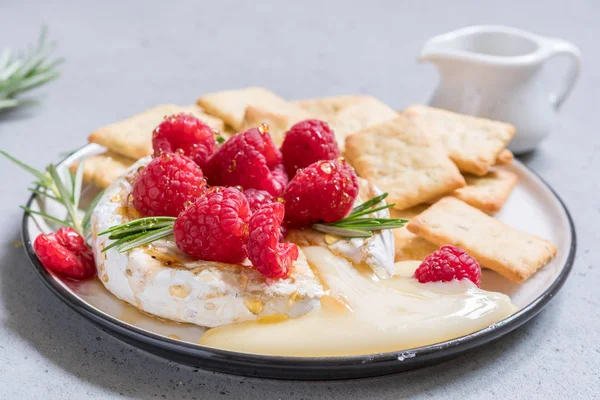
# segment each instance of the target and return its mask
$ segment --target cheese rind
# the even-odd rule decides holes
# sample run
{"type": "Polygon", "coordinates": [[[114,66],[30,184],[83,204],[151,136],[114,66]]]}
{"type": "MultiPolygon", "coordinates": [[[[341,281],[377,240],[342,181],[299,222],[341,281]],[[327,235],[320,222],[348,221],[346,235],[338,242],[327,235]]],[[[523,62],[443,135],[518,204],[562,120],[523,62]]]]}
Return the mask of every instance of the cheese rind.
{"type": "Polygon", "coordinates": [[[193,260],[177,249],[172,237],[159,240],[147,246],[134,249],[125,253],[118,253],[116,246],[102,253],[102,250],[112,242],[104,235],[99,237],[98,233],[112,226],[127,222],[134,213],[128,210],[128,197],[136,170],[149,162],[150,158],[144,158],[133,165],[128,172],[109,187],[96,207],[92,216],[92,246],[98,270],[98,276],[106,288],[118,298],[131,304],[142,311],[167,319],[210,327],[257,319],[262,316],[284,314],[293,317],[301,315],[320,305],[319,299],[324,293],[322,285],[313,273],[301,251],[289,278],[270,282],[255,270],[249,267],[249,263],[239,265],[193,260]]]}

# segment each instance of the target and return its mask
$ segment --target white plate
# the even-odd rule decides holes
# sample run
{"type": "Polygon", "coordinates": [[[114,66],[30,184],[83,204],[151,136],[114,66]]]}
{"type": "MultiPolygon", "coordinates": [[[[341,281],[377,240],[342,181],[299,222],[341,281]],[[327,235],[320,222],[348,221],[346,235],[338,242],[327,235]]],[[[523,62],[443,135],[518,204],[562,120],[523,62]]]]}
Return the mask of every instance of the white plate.
{"type": "MultiPolygon", "coordinates": [[[[35,238],[39,233],[53,230],[41,219],[23,215],[23,239],[27,253],[33,265],[46,284],[64,301],[89,319],[127,342],[167,358],[193,365],[226,372],[267,377],[299,379],[339,379],[380,375],[412,369],[448,358],[490,341],[516,328],[537,314],[561,287],[568,275],[575,255],[575,235],[572,221],[564,205],[553,191],[536,175],[516,160],[507,168],[518,175],[519,181],[510,198],[497,217],[512,227],[540,236],[553,242],[558,249],[558,255],[524,284],[516,284],[487,269],[483,272],[482,289],[506,293],[519,309],[517,313],[484,330],[449,341],[406,351],[350,357],[274,357],[232,352],[202,346],[197,343],[206,329],[196,326],[160,320],[142,313],[111,295],[98,280],[79,282],[63,280],[48,272],[41,266],[33,251],[30,238],[35,238]]],[[[104,151],[101,146],[87,145],[66,159],[62,164],[67,165],[79,158],[104,151]]],[[[52,213],[62,216],[64,211],[51,204],[37,204],[42,201],[33,195],[28,202],[32,208],[45,207],[52,213]]],[[[84,203],[94,197],[96,190],[84,187],[84,203]]]]}

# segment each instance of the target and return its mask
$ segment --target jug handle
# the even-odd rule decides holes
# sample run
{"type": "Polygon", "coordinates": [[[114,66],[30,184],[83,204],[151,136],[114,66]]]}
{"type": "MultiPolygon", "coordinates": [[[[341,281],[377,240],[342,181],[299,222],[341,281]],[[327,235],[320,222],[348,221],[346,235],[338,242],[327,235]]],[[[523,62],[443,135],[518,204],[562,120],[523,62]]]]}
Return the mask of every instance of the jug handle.
{"type": "Polygon", "coordinates": [[[547,59],[553,58],[557,56],[568,56],[571,62],[566,75],[563,80],[563,83],[559,89],[550,95],[550,101],[556,110],[558,110],[566,99],[571,91],[579,75],[581,66],[581,55],[579,49],[573,44],[565,40],[552,38],[547,39],[548,45],[548,50],[547,59]]]}

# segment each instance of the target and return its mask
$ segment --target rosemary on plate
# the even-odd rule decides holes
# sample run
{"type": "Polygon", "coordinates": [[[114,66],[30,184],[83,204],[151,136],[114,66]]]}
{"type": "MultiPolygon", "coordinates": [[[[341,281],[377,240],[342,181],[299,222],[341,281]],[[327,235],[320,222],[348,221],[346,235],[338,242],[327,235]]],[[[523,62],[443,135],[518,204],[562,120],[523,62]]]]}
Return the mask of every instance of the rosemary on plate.
{"type": "MultiPolygon", "coordinates": [[[[394,218],[375,218],[367,215],[395,206],[392,204],[378,206],[387,196],[386,192],[354,208],[350,214],[344,219],[330,223],[313,224],[312,228],[321,232],[348,238],[354,238],[358,237],[365,238],[373,236],[373,232],[383,230],[403,227],[409,220],[394,218]]],[[[134,220],[120,225],[114,226],[98,234],[107,235],[109,239],[114,241],[102,250],[105,251],[118,245],[118,252],[124,252],[173,234],[173,228],[176,218],[172,217],[148,217],[134,220]]]]}
{"type": "Polygon", "coordinates": [[[66,218],[62,219],[49,214],[41,210],[35,210],[25,206],[21,206],[27,213],[41,216],[45,219],[63,226],[71,227],[85,238],[85,233],[89,232],[91,214],[97,203],[102,196],[102,192],[97,195],[88,207],[83,217],[79,216],[78,211],[81,194],[84,164],[84,160],[80,161],[74,173],[65,166],[58,166],[51,164],[47,167],[45,171],[40,171],[24,163],[2,150],[0,150],[0,154],[12,161],[19,166],[33,175],[36,179],[33,183],[34,187],[28,189],[30,191],[41,197],[55,201],[63,205],[67,212],[66,218]]]}

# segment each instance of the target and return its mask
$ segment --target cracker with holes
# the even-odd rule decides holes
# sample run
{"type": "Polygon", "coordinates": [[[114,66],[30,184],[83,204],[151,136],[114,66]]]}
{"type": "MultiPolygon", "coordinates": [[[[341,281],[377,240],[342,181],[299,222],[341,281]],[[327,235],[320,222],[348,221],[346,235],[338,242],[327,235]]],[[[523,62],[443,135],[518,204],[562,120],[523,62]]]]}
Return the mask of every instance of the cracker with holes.
{"type": "MultiPolygon", "coordinates": [[[[403,113],[422,129],[437,135],[441,140],[449,156],[462,172],[483,176],[487,173],[491,166],[495,164],[498,157],[515,134],[515,130],[512,125],[501,122],[459,114],[431,107],[419,105],[413,105],[404,111],[403,113]]],[[[503,160],[510,156],[505,152],[503,160]]]]}
{"type": "MultiPolygon", "coordinates": [[[[438,249],[438,246],[434,245],[423,238],[416,235],[411,232],[405,227],[393,229],[395,249],[395,261],[417,260],[421,261],[434,251],[438,249]]],[[[409,221],[424,211],[429,206],[425,205],[419,205],[406,210],[401,210],[391,209],[390,214],[392,218],[401,218],[408,219],[409,221]]]]}
{"type": "Polygon", "coordinates": [[[266,124],[268,127],[269,132],[273,141],[277,146],[281,146],[286,132],[293,125],[288,116],[279,114],[273,113],[261,108],[253,106],[248,106],[246,109],[243,122],[240,131],[242,132],[248,129],[266,124]]]}
{"type": "MultiPolygon", "coordinates": [[[[101,189],[105,189],[115,180],[124,173],[136,161],[134,160],[109,151],[102,154],[96,155],[86,158],[83,168],[83,181],[87,184],[91,184],[101,189]]],[[[76,170],[78,163],[76,163],[70,167],[72,171],[76,170]]]]}
{"type": "Polygon", "coordinates": [[[368,96],[354,95],[341,95],[339,96],[333,96],[321,98],[300,100],[293,101],[293,103],[302,108],[311,114],[316,118],[329,122],[334,119],[341,110],[359,102],[368,96]]]}
{"type": "Polygon", "coordinates": [[[237,131],[241,131],[244,125],[244,121],[247,107],[252,106],[257,110],[278,116],[280,118],[285,118],[288,124],[293,124],[302,120],[312,118],[311,114],[298,106],[287,101],[266,89],[258,87],[250,87],[242,89],[224,91],[207,94],[199,98],[197,102],[206,112],[219,118],[232,127],[237,131]]]}
{"type": "Polygon", "coordinates": [[[421,129],[404,116],[397,116],[396,118],[348,136],[346,140],[346,157],[360,176],[369,180],[383,191],[389,193],[388,201],[396,204],[396,209],[406,209],[451,192],[465,185],[465,180],[456,167],[448,157],[438,138],[421,129]]]}
{"type": "Polygon", "coordinates": [[[509,150],[507,149],[503,149],[498,155],[496,159],[495,165],[499,166],[506,165],[510,165],[514,159],[514,154],[509,150]]]}
{"type": "Polygon", "coordinates": [[[93,132],[89,137],[89,141],[104,146],[113,152],[129,158],[138,159],[146,156],[152,154],[152,135],[153,131],[162,121],[167,116],[180,113],[188,113],[198,118],[215,130],[220,131],[224,128],[222,120],[208,115],[203,112],[201,108],[195,105],[188,106],[168,105],[160,105],[121,121],[109,125],[93,132]]]}
{"type": "Polygon", "coordinates": [[[501,170],[495,170],[481,177],[473,175],[465,175],[467,186],[457,190],[451,195],[489,214],[497,213],[508,199],[518,180],[517,175],[509,171],[501,170]]]}
{"type": "Polygon", "coordinates": [[[355,102],[340,110],[332,120],[328,121],[335,134],[340,149],[343,153],[346,143],[345,138],[354,133],[386,121],[392,120],[398,116],[396,112],[384,103],[373,97],[366,96],[355,102]]]}
{"type": "Polygon", "coordinates": [[[407,229],[411,232],[439,246],[449,244],[462,248],[477,259],[481,265],[494,271],[517,283],[523,282],[533,275],[537,270],[545,265],[556,255],[557,249],[552,243],[548,241],[531,234],[519,231],[454,197],[445,197],[409,222],[407,229]]]}

